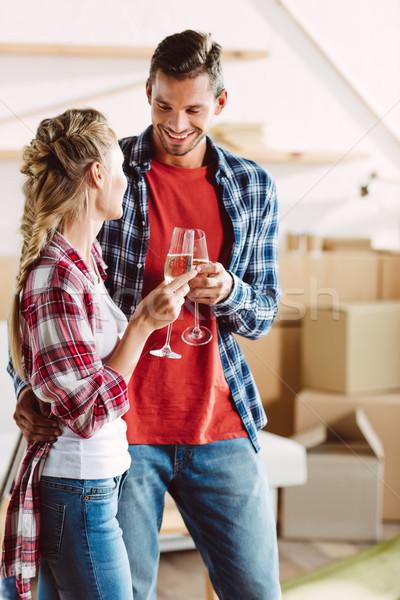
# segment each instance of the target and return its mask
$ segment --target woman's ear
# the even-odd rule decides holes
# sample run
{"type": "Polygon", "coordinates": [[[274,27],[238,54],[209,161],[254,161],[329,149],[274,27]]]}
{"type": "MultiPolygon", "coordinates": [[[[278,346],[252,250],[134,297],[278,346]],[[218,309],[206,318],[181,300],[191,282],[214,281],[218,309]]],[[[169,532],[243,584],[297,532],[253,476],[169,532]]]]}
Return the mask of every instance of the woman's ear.
{"type": "Polygon", "coordinates": [[[99,189],[103,187],[105,179],[104,178],[104,169],[100,162],[96,161],[91,164],[88,173],[88,181],[89,185],[95,188],[99,189]]]}

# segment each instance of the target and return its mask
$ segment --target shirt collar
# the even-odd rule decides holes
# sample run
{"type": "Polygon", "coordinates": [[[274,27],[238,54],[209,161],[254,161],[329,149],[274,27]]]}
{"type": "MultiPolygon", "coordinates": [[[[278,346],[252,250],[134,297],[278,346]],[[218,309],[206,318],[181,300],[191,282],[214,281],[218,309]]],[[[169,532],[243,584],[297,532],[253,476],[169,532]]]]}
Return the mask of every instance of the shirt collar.
{"type": "MultiPolygon", "coordinates": [[[[93,284],[97,283],[97,275],[91,270],[83,259],[60,232],[56,231],[49,247],[50,252],[52,246],[57,248],[57,250],[63,254],[78,267],[89,280],[93,284]]],[[[105,271],[106,266],[101,256],[99,243],[95,239],[91,252],[99,271],[99,273],[103,280],[107,279],[105,271]]]]}
{"type": "Polygon", "coordinates": [[[140,167],[144,171],[149,170],[152,157],[152,130],[153,128],[151,124],[142,134],[137,137],[136,143],[131,145],[131,153],[128,159],[128,164],[133,167],[140,167]]]}
{"type": "MultiPolygon", "coordinates": [[[[130,155],[128,158],[128,164],[133,167],[140,167],[143,171],[147,171],[150,169],[152,157],[152,133],[153,127],[151,124],[144,132],[137,137],[135,145],[132,143],[130,155]]],[[[207,143],[216,160],[217,166],[216,177],[220,175],[223,177],[229,176],[231,170],[223,152],[216,146],[211,138],[207,135],[207,143]]]]}

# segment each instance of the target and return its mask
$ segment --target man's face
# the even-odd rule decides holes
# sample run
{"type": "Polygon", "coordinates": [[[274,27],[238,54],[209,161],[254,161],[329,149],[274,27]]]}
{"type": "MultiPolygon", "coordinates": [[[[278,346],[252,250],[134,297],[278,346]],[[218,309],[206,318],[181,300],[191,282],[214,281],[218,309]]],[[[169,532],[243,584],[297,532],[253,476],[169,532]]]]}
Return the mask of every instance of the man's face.
{"type": "Polygon", "coordinates": [[[202,74],[194,79],[177,80],[157,71],[151,91],[148,82],[146,88],[148,100],[151,107],[156,157],[167,163],[189,167],[196,166],[200,159],[204,158],[205,148],[205,137],[211,126],[213,116],[220,113],[226,103],[227,96],[225,89],[216,100],[210,86],[210,80],[208,74],[202,74]]]}

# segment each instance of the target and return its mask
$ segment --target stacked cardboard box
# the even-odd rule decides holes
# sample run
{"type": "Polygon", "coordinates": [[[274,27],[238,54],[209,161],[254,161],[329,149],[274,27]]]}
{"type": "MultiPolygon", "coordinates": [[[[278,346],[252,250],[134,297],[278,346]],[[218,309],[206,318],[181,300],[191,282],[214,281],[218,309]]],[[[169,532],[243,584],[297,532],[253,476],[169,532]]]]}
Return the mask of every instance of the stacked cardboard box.
{"type": "Polygon", "coordinates": [[[267,430],[272,433],[288,437],[294,432],[293,424],[294,404],[295,397],[300,388],[300,327],[294,326],[274,326],[268,335],[258,340],[252,341],[237,335],[237,340],[245,356],[256,382],[268,419],[267,430]]]}
{"type": "Polygon", "coordinates": [[[304,253],[288,252],[280,256],[280,271],[282,290],[282,294],[278,316],[278,321],[287,324],[298,324],[304,316],[307,307],[326,306],[334,307],[342,302],[349,301],[371,301],[380,298],[380,260],[378,254],[371,252],[353,251],[351,252],[336,252],[304,253]]]}
{"type": "Polygon", "coordinates": [[[348,394],[382,392],[400,389],[400,301],[396,300],[365,302],[343,302],[332,308],[325,306],[307,310],[303,323],[301,352],[302,356],[302,385],[306,387],[348,394]]]}
{"type": "Polygon", "coordinates": [[[291,436],[294,431],[293,423],[295,398],[301,387],[300,371],[301,367],[301,322],[309,306],[334,306],[345,300],[377,300],[379,291],[379,258],[375,253],[354,251],[345,253],[323,252],[317,254],[290,252],[280,255],[280,270],[282,290],[282,296],[276,322],[268,335],[260,340],[252,341],[238,336],[237,338],[253,373],[269,420],[267,430],[278,435],[291,436]]]}
{"type": "Polygon", "coordinates": [[[306,485],[285,489],[282,502],[282,522],[281,532],[283,536],[297,538],[319,537],[333,539],[364,540],[380,540],[382,533],[382,485],[384,465],[384,451],[380,440],[362,409],[358,408],[350,413],[346,412],[342,417],[335,420],[330,426],[319,424],[294,437],[307,448],[307,461],[308,479],[306,485]]]}
{"type": "MultiPolygon", "coordinates": [[[[399,466],[400,442],[398,427],[400,420],[400,393],[370,394],[344,394],[323,392],[318,390],[304,389],[297,397],[295,403],[295,416],[294,427],[297,432],[302,432],[321,424],[326,425],[335,435],[336,431],[335,423],[350,412],[362,408],[376,433],[382,443],[385,457],[385,465],[383,481],[383,518],[387,520],[400,520],[400,470],[399,466]]],[[[362,458],[359,463],[362,469],[362,458]]],[[[381,485],[378,479],[375,484],[381,485]]],[[[329,519],[329,513],[325,516],[329,519]]]]}
{"type": "MultiPolygon", "coordinates": [[[[296,433],[322,422],[330,429],[333,422],[359,407],[364,409],[373,429],[381,439],[385,454],[386,465],[383,478],[375,474],[375,499],[379,493],[379,486],[383,484],[383,505],[382,514],[385,519],[400,519],[400,477],[397,462],[400,450],[393,424],[399,422],[400,406],[399,302],[385,302],[400,299],[400,255],[354,249],[350,251],[324,251],[316,253],[294,251],[282,254],[280,258],[281,281],[283,292],[277,320],[271,333],[263,340],[252,342],[240,340],[256,379],[269,420],[269,430],[279,427],[278,433],[287,436],[291,429],[296,433]],[[315,412],[314,419],[303,420],[305,385],[314,388],[306,392],[313,395],[311,414],[315,412]],[[309,334],[307,342],[304,338],[306,328],[309,334]]],[[[376,528],[376,513],[372,510],[367,529],[373,521],[376,528]]],[[[329,521],[329,510],[321,512],[323,519],[329,521]]],[[[355,464],[361,468],[362,459],[355,457],[355,464]]],[[[332,459],[325,454],[326,465],[332,459]]],[[[335,480],[335,469],[330,469],[335,480]]],[[[288,493],[296,492],[293,487],[288,493]]]]}
{"type": "Polygon", "coordinates": [[[400,254],[396,253],[378,253],[379,261],[379,299],[400,299],[400,254]]]}
{"type": "MultiPolygon", "coordinates": [[[[385,469],[383,477],[371,468],[370,472],[374,475],[375,495],[380,493],[379,488],[383,489],[382,517],[386,519],[400,519],[400,472],[398,468],[398,458],[400,451],[400,441],[393,425],[400,420],[400,300],[378,300],[366,302],[340,302],[337,307],[320,306],[307,310],[303,321],[301,345],[302,365],[301,372],[302,386],[308,388],[296,397],[294,429],[297,433],[306,431],[311,427],[321,423],[341,440],[346,450],[346,439],[342,438],[336,421],[362,407],[377,436],[381,439],[385,456],[385,469]]],[[[316,468],[310,453],[309,462],[310,484],[303,490],[293,490],[283,518],[287,523],[283,527],[285,534],[295,536],[301,526],[296,520],[305,520],[302,510],[311,511],[310,503],[304,508],[303,495],[313,489],[314,496],[323,498],[327,485],[322,474],[318,474],[319,485],[313,478],[316,468]],[[299,503],[299,511],[294,508],[296,499],[299,503]]],[[[357,492],[353,487],[352,496],[347,493],[352,486],[343,487],[343,476],[338,469],[332,468],[332,455],[323,457],[330,476],[350,501],[342,509],[342,521],[346,521],[352,513],[351,500],[357,497],[357,492]]],[[[322,503],[314,514],[316,523],[320,523],[320,527],[313,530],[316,536],[324,537],[328,528],[341,521],[332,517],[336,513],[328,503],[322,503]]],[[[361,453],[344,458],[349,465],[352,460],[360,478],[365,468],[365,458],[361,453]]],[[[370,529],[371,521],[375,521],[375,512],[371,511],[369,520],[365,514],[365,530],[370,529]]]]}

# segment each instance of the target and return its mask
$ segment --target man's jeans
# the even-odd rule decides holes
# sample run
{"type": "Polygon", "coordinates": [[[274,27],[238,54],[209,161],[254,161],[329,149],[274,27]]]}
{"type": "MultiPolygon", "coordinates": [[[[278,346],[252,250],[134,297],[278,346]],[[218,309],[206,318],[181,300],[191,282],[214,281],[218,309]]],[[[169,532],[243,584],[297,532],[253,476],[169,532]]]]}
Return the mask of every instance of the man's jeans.
{"type": "Polygon", "coordinates": [[[132,594],[129,564],[119,525],[116,518],[119,491],[124,475],[112,478],[95,480],[78,480],[47,477],[42,477],[40,483],[41,526],[40,535],[40,562],[37,600],[98,600],[102,599],[131,600],[132,594]]]}
{"type": "Polygon", "coordinates": [[[118,516],[131,566],[134,600],[154,600],[156,596],[156,585],[159,557],[158,536],[162,518],[165,491],[169,491],[175,500],[191,535],[208,569],[213,586],[221,600],[281,600],[275,520],[263,460],[255,451],[248,437],[199,445],[130,445],[132,464],[121,494],[118,511],[118,516]]]}

